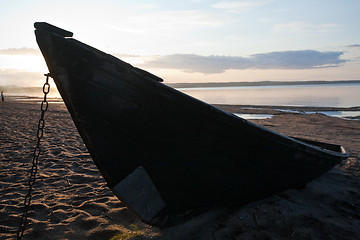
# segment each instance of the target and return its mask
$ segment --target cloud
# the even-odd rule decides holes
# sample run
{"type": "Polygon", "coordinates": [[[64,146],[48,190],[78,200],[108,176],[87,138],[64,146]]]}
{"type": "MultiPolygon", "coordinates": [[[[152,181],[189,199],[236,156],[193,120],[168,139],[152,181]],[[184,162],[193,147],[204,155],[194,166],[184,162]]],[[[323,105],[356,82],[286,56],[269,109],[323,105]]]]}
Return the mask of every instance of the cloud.
{"type": "Polygon", "coordinates": [[[179,10],[177,11],[156,11],[144,13],[140,16],[136,15],[137,14],[126,16],[120,23],[117,18],[105,24],[105,27],[114,31],[129,33],[131,34],[144,35],[148,38],[151,35],[158,36],[165,32],[169,35],[181,35],[181,33],[190,31],[205,27],[217,27],[226,24],[229,20],[226,18],[219,18],[216,14],[208,13],[203,11],[189,10],[179,10]]]}
{"type": "Polygon", "coordinates": [[[0,49],[0,55],[41,55],[41,53],[39,49],[33,48],[28,48],[22,47],[24,48],[16,48],[0,49]]]}
{"type": "Polygon", "coordinates": [[[253,68],[260,69],[309,69],[331,67],[335,67],[347,61],[339,58],[344,52],[321,52],[313,50],[302,50],[300,51],[288,51],[264,53],[251,55],[250,57],[230,56],[203,56],[191,54],[178,54],[162,56],[158,56],[141,64],[142,66],[151,68],[178,69],[187,72],[199,72],[207,74],[220,73],[230,69],[240,69],[240,70],[253,68]]]}
{"type": "Polygon", "coordinates": [[[227,69],[234,68],[238,65],[246,64],[246,60],[241,57],[213,56],[203,56],[191,54],[175,54],[173,55],[159,56],[154,59],[144,63],[145,67],[158,68],[162,68],[179,69],[188,72],[217,73],[223,72],[227,69]]]}
{"type": "Polygon", "coordinates": [[[250,59],[253,64],[253,66],[257,68],[268,69],[307,69],[323,67],[333,67],[337,66],[342,63],[347,61],[338,58],[344,53],[342,52],[321,52],[313,50],[303,50],[301,51],[293,51],[275,52],[259,54],[252,55],[250,59]]]}
{"type": "Polygon", "coordinates": [[[252,10],[267,4],[271,2],[273,2],[273,0],[266,0],[256,1],[252,0],[254,1],[223,1],[213,4],[212,7],[218,9],[222,9],[230,12],[239,13],[244,13],[252,10]]]}
{"type": "Polygon", "coordinates": [[[350,45],[346,45],[345,47],[354,48],[360,48],[360,44],[354,44],[350,45]]]}
{"type": "Polygon", "coordinates": [[[154,9],[158,8],[158,5],[151,3],[145,3],[143,4],[138,4],[134,5],[135,8],[140,9],[154,9]]]}
{"type": "Polygon", "coordinates": [[[315,24],[307,22],[301,21],[297,21],[299,22],[294,22],[277,24],[273,26],[273,32],[278,33],[283,33],[281,32],[288,33],[293,33],[314,32],[320,32],[324,33],[327,32],[336,31],[340,29],[342,27],[338,24],[331,23],[323,24],[315,24]]]}

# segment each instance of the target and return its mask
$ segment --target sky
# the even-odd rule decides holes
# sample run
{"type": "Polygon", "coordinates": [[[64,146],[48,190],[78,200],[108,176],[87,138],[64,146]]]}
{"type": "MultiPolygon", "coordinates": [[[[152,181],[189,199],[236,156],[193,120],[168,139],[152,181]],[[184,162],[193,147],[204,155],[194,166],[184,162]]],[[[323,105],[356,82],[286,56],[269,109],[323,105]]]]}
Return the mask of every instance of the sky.
{"type": "Polygon", "coordinates": [[[297,81],[322,80],[360,80],[360,0],[240,0],[186,0],[178,1],[160,0],[156,1],[128,0],[107,0],[97,1],[60,0],[0,0],[0,86],[12,85],[25,86],[42,86],[43,74],[49,72],[37,46],[34,34],[33,22],[47,22],[74,33],[74,38],[150,72],[164,79],[165,83],[187,82],[297,81]]]}

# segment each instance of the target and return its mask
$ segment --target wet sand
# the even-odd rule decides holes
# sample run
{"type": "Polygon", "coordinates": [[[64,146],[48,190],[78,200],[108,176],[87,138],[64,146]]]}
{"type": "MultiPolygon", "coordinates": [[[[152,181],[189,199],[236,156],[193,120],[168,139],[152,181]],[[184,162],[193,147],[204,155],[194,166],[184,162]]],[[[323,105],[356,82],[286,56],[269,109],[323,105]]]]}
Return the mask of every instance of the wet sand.
{"type": "MultiPolygon", "coordinates": [[[[169,228],[161,229],[145,224],[111,193],[93,163],[63,103],[51,103],[46,116],[45,134],[41,146],[43,151],[40,157],[38,177],[34,187],[32,203],[24,239],[195,239],[203,240],[222,239],[360,239],[360,121],[329,117],[321,114],[298,114],[275,111],[276,107],[254,109],[249,106],[218,106],[228,111],[240,113],[248,113],[252,111],[275,114],[271,119],[256,120],[252,121],[278,132],[296,137],[302,137],[342,145],[346,147],[350,154],[349,158],[319,178],[311,182],[303,189],[293,189],[266,199],[249,204],[245,206],[216,208],[195,217],[186,222],[169,228]]],[[[0,120],[0,239],[14,239],[23,209],[23,205],[35,143],[36,130],[40,114],[40,105],[34,101],[7,101],[0,104],[1,115],[0,120]]]]}

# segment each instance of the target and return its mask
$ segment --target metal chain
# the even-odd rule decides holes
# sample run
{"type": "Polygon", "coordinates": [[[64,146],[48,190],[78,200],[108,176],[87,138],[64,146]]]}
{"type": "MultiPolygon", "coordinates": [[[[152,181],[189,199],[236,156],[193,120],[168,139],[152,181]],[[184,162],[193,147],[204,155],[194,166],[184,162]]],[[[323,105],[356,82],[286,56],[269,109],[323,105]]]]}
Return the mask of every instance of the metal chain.
{"type": "Polygon", "coordinates": [[[25,226],[27,222],[28,213],[32,196],[32,189],[36,179],[36,174],[38,170],[38,163],[41,150],[40,146],[40,142],[43,136],[44,132],[45,120],[44,121],[45,112],[47,111],[48,107],[47,95],[50,90],[50,84],[48,83],[50,75],[49,73],[43,75],[46,76],[46,82],[43,86],[44,99],[41,103],[41,115],[40,119],[38,123],[38,128],[36,136],[37,138],[36,146],[33,153],[34,153],[32,161],[31,173],[28,182],[28,186],[29,186],[27,195],[25,197],[23,214],[22,214],[19,227],[17,231],[17,239],[20,239],[24,236],[25,226]]]}

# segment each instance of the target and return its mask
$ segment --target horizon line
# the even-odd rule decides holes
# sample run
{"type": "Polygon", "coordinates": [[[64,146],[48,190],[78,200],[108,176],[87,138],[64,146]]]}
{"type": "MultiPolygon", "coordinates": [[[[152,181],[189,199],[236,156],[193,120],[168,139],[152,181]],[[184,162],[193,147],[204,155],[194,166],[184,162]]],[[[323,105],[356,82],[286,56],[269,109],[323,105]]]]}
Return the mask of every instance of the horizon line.
{"type": "MultiPolygon", "coordinates": [[[[305,85],[328,84],[332,84],[355,83],[360,83],[360,79],[356,80],[316,80],[302,81],[298,80],[294,81],[274,81],[270,80],[264,81],[256,81],[252,82],[248,81],[230,82],[186,82],[168,83],[164,82],[163,84],[167,85],[174,88],[183,88],[206,87],[235,87],[240,86],[238,87],[249,86],[271,86],[294,85],[305,85]]],[[[32,90],[43,88],[41,87],[30,86],[8,85],[0,85],[1,89],[5,88],[30,89],[34,89],[32,90]]]]}

